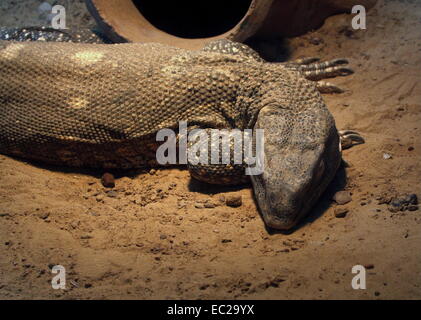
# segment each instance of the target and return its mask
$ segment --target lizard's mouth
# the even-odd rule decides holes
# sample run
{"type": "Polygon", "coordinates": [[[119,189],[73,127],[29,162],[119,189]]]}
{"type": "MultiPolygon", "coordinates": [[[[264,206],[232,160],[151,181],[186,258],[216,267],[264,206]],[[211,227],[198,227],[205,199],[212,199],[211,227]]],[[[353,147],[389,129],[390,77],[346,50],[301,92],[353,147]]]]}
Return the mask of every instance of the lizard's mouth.
{"type": "Polygon", "coordinates": [[[306,155],[306,152],[296,152],[287,159],[274,155],[265,155],[265,170],[261,175],[251,176],[255,197],[259,208],[267,227],[280,230],[288,230],[297,225],[303,217],[305,217],[317,201],[335,175],[341,159],[337,144],[335,139],[333,143],[329,143],[326,148],[319,146],[319,150],[314,150],[306,155]]]}
{"type": "Polygon", "coordinates": [[[264,181],[264,175],[259,176],[251,177],[253,185],[255,190],[263,190],[256,193],[256,199],[265,223],[267,227],[279,230],[289,230],[295,226],[307,213],[318,196],[309,183],[298,190],[296,189],[292,189],[287,186],[284,186],[274,192],[274,186],[264,181]]]}

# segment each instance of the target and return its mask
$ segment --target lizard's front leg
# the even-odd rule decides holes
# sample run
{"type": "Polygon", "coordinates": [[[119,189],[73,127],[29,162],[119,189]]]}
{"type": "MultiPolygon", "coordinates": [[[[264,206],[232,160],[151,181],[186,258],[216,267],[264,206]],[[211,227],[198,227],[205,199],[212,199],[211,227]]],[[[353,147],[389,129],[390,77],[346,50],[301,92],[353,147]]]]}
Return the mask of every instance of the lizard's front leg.
{"type": "Polygon", "coordinates": [[[187,146],[187,158],[188,162],[187,166],[191,176],[197,180],[211,184],[228,185],[236,185],[249,182],[249,177],[245,175],[246,165],[243,155],[244,137],[244,132],[237,129],[227,129],[221,130],[206,128],[208,129],[195,129],[189,132],[189,138],[187,146]]]}

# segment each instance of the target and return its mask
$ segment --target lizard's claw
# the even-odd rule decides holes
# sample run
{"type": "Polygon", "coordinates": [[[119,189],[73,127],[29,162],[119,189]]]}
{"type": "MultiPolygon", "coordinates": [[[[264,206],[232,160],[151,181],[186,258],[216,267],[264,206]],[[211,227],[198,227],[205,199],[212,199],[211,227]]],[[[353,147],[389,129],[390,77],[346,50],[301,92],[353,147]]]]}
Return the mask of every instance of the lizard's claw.
{"type": "Polygon", "coordinates": [[[354,73],[354,72],[351,68],[345,67],[338,65],[334,65],[336,66],[331,66],[313,70],[303,71],[303,73],[306,79],[314,81],[320,80],[322,79],[335,77],[340,76],[347,76],[354,73]]]}
{"type": "Polygon", "coordinates": [[[340,142],[341,148],[342,150],[347,149],[355,145],[366,143],[363,137],[357,132],[349,130],[341,130],[339,131],[338,131],[340,138],[340,142]]]}
{"type": "Polygon", "coordinates": [[[317,81],[316,83],[316,87],[320,93],[343,93],[344,91],[343,89],[336,85],[328,82],[322,81],[317,81]]]}
{"type": "Polygon", "coordinates": [[[340,58],[334,59],[328,61],[320,62],[318,57],[310,57],[296,60],[285,64],[286,67],[296,70],[301,72],[306,79],[313,81],[318,81],[316,85],[318,90],[322,93],[342,93],[344,90],[330,83],[319,81],[326,78],[331,78],[339,76],[347,76],[354,73],[353,69],[348,67],[348,60],[344,58],[340,58]]]}
{"type": "Polygon", "coordinates": [[[308,59],[303,59],[297,60],[302,62],[304,63],[297,63],[300,64],[300,70],[304,72],[309,71],[314,71],[318,70],[320,71],[324,70],[328,68],[344,65],[346,65],[349,63],[347,59],[343,58],[339,58],[323,62],[318,62],[320,58],[306,58],[308,59]],[[310,62],[311,63],[307,63],[305,62],[310,62]]]}

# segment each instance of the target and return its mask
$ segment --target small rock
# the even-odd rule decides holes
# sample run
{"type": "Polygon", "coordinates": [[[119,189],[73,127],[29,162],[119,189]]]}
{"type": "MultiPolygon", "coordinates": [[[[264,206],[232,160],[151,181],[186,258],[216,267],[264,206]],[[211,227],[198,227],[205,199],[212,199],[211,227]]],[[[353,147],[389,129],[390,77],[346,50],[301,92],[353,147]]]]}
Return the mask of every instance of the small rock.
{"type": "Polygon", "coordinates": [[[413,151],[414,149],[414,147],[410,146],[409,148],[408,146],[408,151],[413,151]]]}
{"type": "Polygon", "coordinates": [[[342,205],[348,203],[352,201],[352,199],[351,195],[349,191],[339,191],[334,195],[333,199],[337,204],[342,205]]]}
{"type": "Polygon", "coordinates": [[[91,239],[94,237],[90,235],[83,235],[79,238],[84,239],[91,239]]]}
{"type": "Polygon", "coordinates": [[[167,236],[163,234],[161,236],[160,234],[160,239],[163,240],[167,239],[167,236]]]}
{"type": "Polygon", "coordinates": [[[186,207],[186,203],[184,201],[180,201],[179,203],[178,201],[177,208],[180,209],[185,208],[186,207]]]}
{"type": "Polygon", "coordinates": [[[346,208],[335,208],[334,210],[334,214],[336,218],[344,218],[347,214],[350,211],[346,208]]]}
{"type": "Polygon", "coordinates": [[[48,218],[50,214],[51,213],[46,212],[42,212],[38,214],[38,217],[44,220],[48,218]]]}
{"type": "Polygon", "coordinates": [[[374,269],[374,264],[366,264],[365,263],[364,268],[368,270],[373,269],[374,269]]]}
{"type": "Polygon", "coordinates": [[[231,195],[226,198],[226,205],[230,207],[240,207],[242,204],[242,199],[241,195],[231,195]]]}
{"type": "Polygon", "coordinates": [[[342,34],[351,39],[356,39],[356,36],[354,30],[347,26],[343,27],[339,29],[339,33],[342,34]]]}
{"type": "Polygon", "coordinates": [[[379,205],[385,204],[389,204],[392,200],[392,197],[387,195],[382,195],[376,198],[376,201],[377,199],[379,205]]]}
{"type": "Polygon", "coordinates": [[[119,195],[118,194],[117,192],[113,190],[110,190],[106,192],[106,195],[111,198],[115,198],[119,195]]]}
{"type": "Polygon", "coordinates": [[[96,196],[96,201],[98,202],[102,202],[104,200],[104,196],[103,195],[100,195],[96,196]]]}
{"type": "Polygon", "coordinates": [[[155,169],[151,169],[149,172],[150,175],[155,175],[157,171],[155,169]]]}
{"type": "Polygon", "coordinates": [[[229,243],[233,241],[229,239],[228,239],[222,239],[221,242],[224,243],[229,243]]]}
{"type": "Polygon", "coordinates": [[[409,203],[407,204],[417,205],[418,203],[417,195],[415,194],[410,194],[406,196],[406,201],[409,203]]]}
{"type": "Polygon", "coordinates": [[[206,202],[204,205],[205,208],[215,208],[216,206],[214,203],[210,202],[206,202]]]}
{"type": "Polygon", "coordinates": [[[318,37],[312,37],[309,41],[311,44],[315,45],[319,45],[324,42],[323,39],[322,39],[318,37]]]}
{"type": "Polygon", "coordinates": [[[78,227],[79,223],[76,221],[72,221],[70,225],[73,229],[76,229],[78,227]]]}
{"type": "Polygon", "coordinates": [[[395,213],[399,211],[404,211],[408,210],[410,211],[414,211],[418,210],[418,202],[417,195],[415,194],[408,194],[404,195],[401,195],[396,197],[391,200],[388,209],[390,212],[395,213]]]}
{"type": "Polygon", "coordinates": [[[115,186],[115,179],[113,175],[109,173],[104,173],[101,179],[101,182],[104,187],[109,188],[114,188],[115,186]]]}
{"type": "Polygon", "coordinates": [[[392,155],[388,153],[383,153],[383,159],[386,160],[393,158],[392,157],[392,155]]]}
{"type": "Polygon", "coordinates": [[[203,209],[204,207],[204,205],[202,203],[196,202],[195,202],[194,206],[196,207],[194,208],[203,209]]]}

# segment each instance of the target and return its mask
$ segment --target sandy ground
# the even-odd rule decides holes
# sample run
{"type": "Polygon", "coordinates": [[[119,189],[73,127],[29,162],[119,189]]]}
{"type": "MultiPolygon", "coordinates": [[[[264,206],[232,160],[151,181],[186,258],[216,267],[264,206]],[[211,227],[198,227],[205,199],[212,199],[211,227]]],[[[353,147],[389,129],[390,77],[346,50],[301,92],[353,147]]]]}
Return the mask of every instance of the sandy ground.
{"type": "MultiPolygon", "coordinates": [[[[319,56],[324,59],[348,57],[357,73],[349,77],[331,80],[348,90],[344,94],[325,96],[326,101],[336,120],[338,128],[358,130],[365,138],[367,143],[344,151],[343,158],[347,163],[308,218],[292,234],[269,233],[265,228],[255,205],[250,187],[229,188],[211,187],[191,180],[185,170],[174,169],[120,174],[112,192],[103,188],[99,179],[101,172],[78,172],[62,168],[40,167],[0,155],[0,298],[20,298],[98,299],[126,298],[130,299],[179,298],[202,299],[214,298],[277,299],[362,299],[421,299],[421,210],[391,212],[386,202],[397,195],[416,193],[420,198],[421,158],[421,3],[417,1],[380,1],[368,15],[367,30],[354,31],[350,29],[351,17],[346,15],[331,17],[319,31],[291,40],[290,45],[294,57],[319,56]],[[66,290],[52,290],[51,285],[51,266],[61,264],[67,269],[66,290]],[[367,290],[353,290],[351,267],[358,264],[367,266],[367,290]],[[341,207],[330,200],[335,192],[344,189],[352,192],[352,201],[341,207]],[[237,208],[227,207],[221,200],[231,194],[242,196],[243,204],[237,208]],[[345,218],[336,218],[333,211],[339,208],[349,209],[345,218]],[[203,208],[203,203],[212,203],[215,208],[203,208]]],[[[12,14],[5,1],[0,18],[12,14]]]]}

